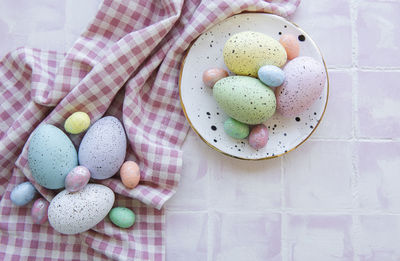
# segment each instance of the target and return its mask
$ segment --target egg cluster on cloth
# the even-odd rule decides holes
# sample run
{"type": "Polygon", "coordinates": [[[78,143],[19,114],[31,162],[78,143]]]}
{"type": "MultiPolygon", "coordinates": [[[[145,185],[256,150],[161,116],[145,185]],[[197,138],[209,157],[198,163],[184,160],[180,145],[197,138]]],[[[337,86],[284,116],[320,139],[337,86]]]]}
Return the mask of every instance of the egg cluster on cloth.
{"type": "Polygon", "coordinates": [[[225,64],[231,73],[221,68],[212,68],[203,72],[203,81],[205,85],[213,89],[213,95],[219,107],[230,117],[223,126],[226,134],[236,139],[243,139],[248,137],[250,146],[257,150],[266,146],[268,139],[268,130],[264,125],[276,112],[285,117],[290,117],[303,112],[309,108],[321,94],[325,86],[326,76],[323,64],[311,57],[300,56],[300,45],[296,36],[284,33],[278,41],[265,34],[251,31],[245,31],[232,35],[226,42],[223,49],[223,56],[225,64]]]}
{"type": "MultiPolygon", "coordinates": [[[[114,192],[105,185],[89,183],[90,180],[102,180],[110,178],[120,171],[122,182],[128,189],[133,189],[138,185],[140,178],[140,171],[138,165],[131,160],[124,163],[127,149],[127,141],[124,127],[118,119],[112,116],[103,117],[94,123],[90,128],[90,117],[85,112],[76,112],[66,119],[64,126],[65,131],[71,134],[80,134],[87,130],[79,146],[78,153],[70,139],[61,129],[49,124],[41,124],[32,134],[28,149],[28,164],[33,177],[38,184],[48,189],[64,189],[55,196],[50,203],[42,198],[37,198],[31,209],[32,221],[36,224],[43,224],[48,220],[50,225],[57,231],[63,234],[77,234],[88,230],[94,227],[110,213],[110,221],[121,228],[129,228],[135,223],[135,214],[130,209],[119,207],[112,209],[115,201],[114,192]]],[[[25,182],[15,187],[11,194],[11,201],[18,206],[23,206],[33,200],[38,193],[33,185],[29,182],[25,182]]]]}

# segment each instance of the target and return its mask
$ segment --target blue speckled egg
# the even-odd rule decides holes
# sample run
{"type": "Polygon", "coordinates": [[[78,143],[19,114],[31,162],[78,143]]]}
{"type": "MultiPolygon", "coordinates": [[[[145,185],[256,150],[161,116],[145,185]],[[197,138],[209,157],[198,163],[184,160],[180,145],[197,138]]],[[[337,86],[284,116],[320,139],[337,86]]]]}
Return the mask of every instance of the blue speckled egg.
{"type": "Polygon", "coordinates": [[[35,196],[37,192],[34,186],[29,182],[24,182],[14,187],[11,193],[10,198],[13,204],[14,204],[18,206],[22,206],[27,204],[32,201],[35,196]]]}
{"type": "Polygon", "coordinates": [[[31,137],[28,152],[28,163],[33,177],[37,183],[46,188],[51,189],[59,189],[64,187],[64,181],[66,176],[74,167],[78,165],[78,159],[76,150],[73,144],[66,134],[58,128],[52,125],[46,124],[41,124],[34,132],[31,137]]]}
{"type": "Polygon", "coordinates": [[[79,148],[79,164],[89,169],[92,178],[101,180],[109,178],[118,172],[125,159],[127,144],[125,132],[123,126],[119,120],[111,115],[100,119],[91,126],[83,138],[79,148]]]}
{"type": "Polygon", "coordinates": [[[265,84],[270,87],[277,87],[283,84],[283,83],[285,79],[285,74],[283,70],[276,66],[270,65],[266,65],[261,67],[258,71],[258,78],[265,84]]]}

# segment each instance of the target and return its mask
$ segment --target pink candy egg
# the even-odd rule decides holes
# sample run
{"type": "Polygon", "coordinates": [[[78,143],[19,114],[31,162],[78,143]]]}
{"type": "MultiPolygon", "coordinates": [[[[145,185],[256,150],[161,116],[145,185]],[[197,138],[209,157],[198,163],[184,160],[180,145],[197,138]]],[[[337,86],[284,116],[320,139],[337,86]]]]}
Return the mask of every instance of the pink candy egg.
{"type": "Polygon", "coordinates": [[[289,34],[286,34],[282,35],[279,41],[286,51],[288,60],[291,60],[295,58],[299,55],[300,47],[298,40],[294,35],[289,34]]]}
{"type": "Polygon", "coordinates": [[[47,213],[49,205],[49,202],[43,198],[38,198],[34,203],[32,207],[31,212],[32,219],[34,224],[44,224],[47,220],[47,213]]]}
{"type": "Polygon", "coordinates": [[[90,173],[88,169],[86,167],[82,166],[78,166],[74,168],[73,168],[66,177],[65,180],[65,187],[67,191],[71,192],[75,192],[79,191],[85,187],[89,181],[90,177],[90,173]]]}
{"type": "Polygon", "coordinates": [[[120,174],[122,182],[126,187],[131,189],[135,188],[138,184],[140,180],[140,170],[138,165],[133,161],[126,161],[122,166],[120,170],[120,174]]]}
{"type": "Polygon", "coordinates": [[[324,67],[322,63],[310,57],[302,56],[303,57],[298,57],[289,62],[284,68],[286,78],[283,84],[275,90],[277,106],[277,111],[282,115],[288,117],[295,116],[308,109],[321,94],[325,86],[326,79],[326,75],[324,67]]]}
{"type": "Polygon", "coordinates": [[[226,77],[228,76],[228,72],[226,70],[219,68],[214,68],[204,71],[203,76],[203,80],[204,84],[208,87],[213,88],[214,84],[221,79],[226,77]]]}
{"type": "Polygon", "coordinates": [[[263,124],[260,124],[253,127],[249,135],[249,143],[251,147],[257,150],[262,148],[265,147],[268,141],[269,134],[268,131],[267,127],[263,124]]]}

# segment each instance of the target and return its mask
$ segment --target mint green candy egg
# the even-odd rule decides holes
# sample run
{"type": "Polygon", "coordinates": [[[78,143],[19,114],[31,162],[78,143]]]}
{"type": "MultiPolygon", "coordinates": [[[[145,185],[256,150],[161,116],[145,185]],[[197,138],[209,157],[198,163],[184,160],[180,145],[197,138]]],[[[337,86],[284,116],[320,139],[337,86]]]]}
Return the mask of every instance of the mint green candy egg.
{"type": "Polygon", "coordinates": [[[132,226],[135,222],[135,215],[133,211],[127,208],[123,207],[115,207],[110,211],[109,216],[110,219],[112,223],[121,228],[128,228],[132,226]]]}
{"type": "Polygon", "coordinates": [[[258,79],[246,76],[231,76],[219,80],[214,86],[213,91],[213,95],[219,106],[222,110],[232,118],[240,122],[252,125],[263,123],[271,117],[272,117],[276,109],[276,100],[274,92],[267,86],[258,79]]]}
{"type": "Polygon", "coordinates": [[[250,130],[248,125],[235,120],[236,119],[230,118],[228,118],[224,123],[224,129],[227,134],[233,138],[238,139],[245,139],[249,134],[250,130]]]}

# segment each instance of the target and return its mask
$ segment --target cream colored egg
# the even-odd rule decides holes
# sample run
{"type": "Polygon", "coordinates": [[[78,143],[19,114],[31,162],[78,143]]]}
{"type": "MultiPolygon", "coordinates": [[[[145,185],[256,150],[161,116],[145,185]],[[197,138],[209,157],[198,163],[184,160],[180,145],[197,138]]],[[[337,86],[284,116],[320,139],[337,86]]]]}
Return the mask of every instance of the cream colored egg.
{"type": "Polygon", "coordinates": [[[90,125],[90,118],[87,113],[83,112],[76,112],[69,116],[65,122],[64,127],[67,132],[73,134],[78,134],[86,130],[90,125]]]}
{"type": "Polygon", "coordinates": [[[257,77],[257,73],[260,67],[267,65],[273,65],[279,67],[283,66],[287,60],[287,55],[285,49],[279,42],[267,35],[258,32],[246,31],[232,35],[225,44],[223,51],[223,55],[225,63],[229,70],[236,74],[257,77]]]}

